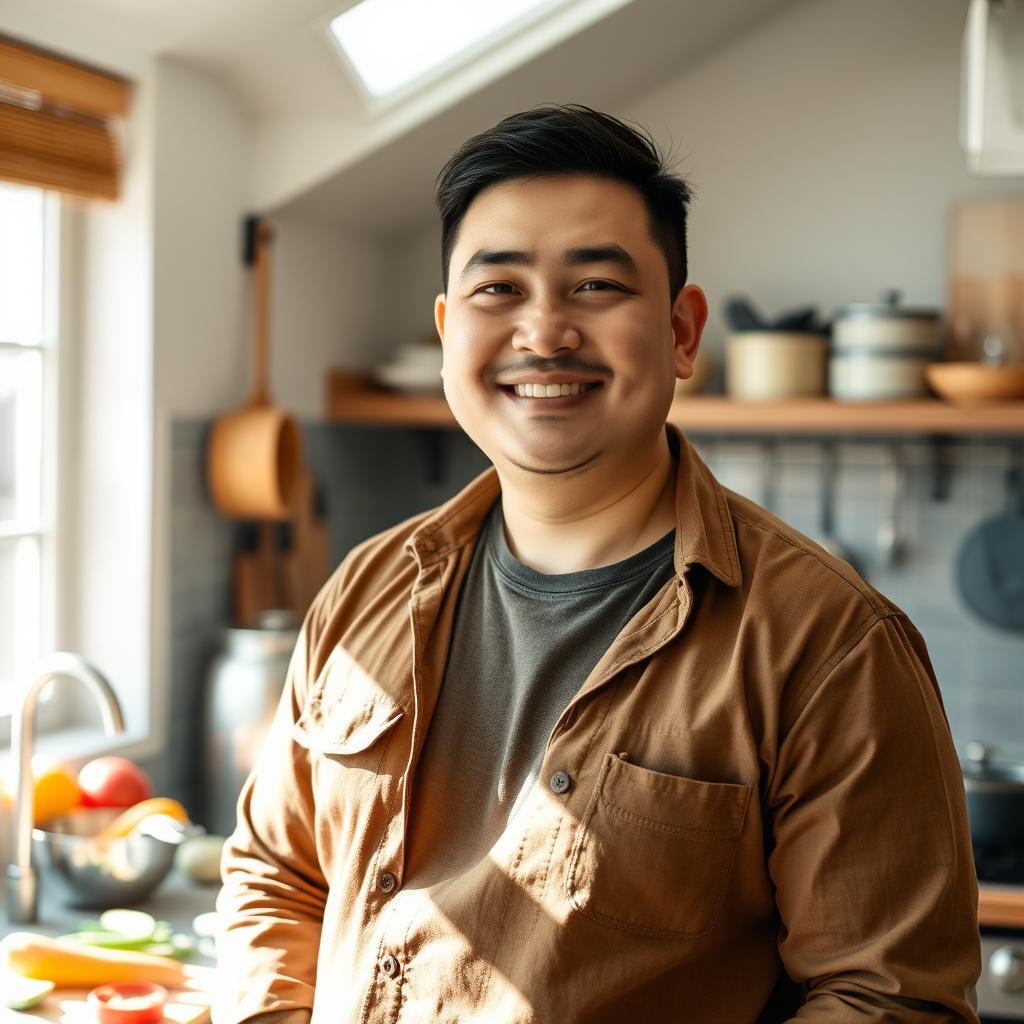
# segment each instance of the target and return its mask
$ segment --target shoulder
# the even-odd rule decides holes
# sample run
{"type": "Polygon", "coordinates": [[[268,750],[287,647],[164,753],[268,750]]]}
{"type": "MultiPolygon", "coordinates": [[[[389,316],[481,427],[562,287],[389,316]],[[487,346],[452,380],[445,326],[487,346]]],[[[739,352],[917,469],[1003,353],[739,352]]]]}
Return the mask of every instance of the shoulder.
{"type": "Polygon", "coordinates": [[[899,612],[898,608],[860,576],[849,564],[833,555],[816,542],[749,499],[728,489],[724,489],[735,531],[744,589],[749,599],[765,599],[770,609],[784,597],[813,596],[827,608],[846,607],[864,616],[883,617],[899,612]]]}
{"type": "Polygon", "coordinates": [[[726,489],[726,496],[734,526],[743,581],[737,596],[740,629],[758,637],[768,658],[783,722],[796,716],[818,687],[848,655],[873,635],[893,627],[915,638],[913,646],[916,658],[927,657],[919,634],[902,610],[862,578],[852,567],[797,530],[743,496],[726,489]]]}

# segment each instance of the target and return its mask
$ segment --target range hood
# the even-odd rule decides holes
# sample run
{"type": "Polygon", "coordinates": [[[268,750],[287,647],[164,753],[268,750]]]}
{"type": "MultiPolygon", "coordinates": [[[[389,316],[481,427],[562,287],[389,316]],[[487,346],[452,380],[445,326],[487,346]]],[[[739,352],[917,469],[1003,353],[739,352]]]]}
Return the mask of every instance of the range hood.
{"type": "Polygon", "coordinates": [[[970,0],[963,41],[961,93],[961,141],[971,173],[990,176],[1012,176],[1024,174],[1024,0],[970,0]]]}

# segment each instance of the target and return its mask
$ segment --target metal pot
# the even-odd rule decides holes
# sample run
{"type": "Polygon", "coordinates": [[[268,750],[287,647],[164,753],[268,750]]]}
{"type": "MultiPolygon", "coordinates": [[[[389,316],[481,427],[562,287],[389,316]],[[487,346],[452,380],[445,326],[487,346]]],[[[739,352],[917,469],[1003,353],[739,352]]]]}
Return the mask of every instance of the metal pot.
{"type": "Polygon", "coordinates": [[[833,324],[833,347],[835,351],[846,353],[856,352],[881,356],[927,357],[935,360],[941,349],[941,314],[937,309],[911,308],[900,305],[901,293],[895,289],[883,293],[877,303],[855,303],[842,307],[836,312],[833,324]]]}
{"type": "Polygon", "coordinates": [[[989,851],[1024,850],[1024,763],[995,760],[995,747],[973,740],[966,747],[966,761],[962,766],[965,784],[972,839],[975,849],[989,851]]]}
{"type": "Polygon", "coordinates": [[[921,397],[928,392],[924,369],[941,356],[940,314],[937,310],[908,308],[899,305],[900,293],[896,291],[884,292],[879,302],[851,304],[838,309],[833,322],[832,353],[829,369],[829,391],[837,400],[894,400],[921,397]]]}
{"type": "Polygon", "coordinates": [[[205,824],[209,832],[219,835],[229,835],[235,827],[236,803],[242,787],[257,760],[282,692],[290,659],[299,632],[291,612],[271,611],[261,614],[258,628],[232,628],[224,631],[222,648],[210,666],[205,699],[204,730],[205,824]]]}

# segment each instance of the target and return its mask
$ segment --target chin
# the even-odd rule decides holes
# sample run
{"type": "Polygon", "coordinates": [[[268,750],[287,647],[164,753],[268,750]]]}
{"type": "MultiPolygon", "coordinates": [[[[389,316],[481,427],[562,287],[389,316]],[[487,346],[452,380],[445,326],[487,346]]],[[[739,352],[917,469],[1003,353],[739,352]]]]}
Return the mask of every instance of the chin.
{"type": "Polygon", "coordinates": [[[524,443],[520,438],[506,438],[504,444],[492,445],[492,452],[485,452],[495,465],[523,471],[531,471],[541,474],[554,474],[586,471],[594,468],[604,451],[603,446],[594,439],[556,445],[549,445],[524,443]]]}

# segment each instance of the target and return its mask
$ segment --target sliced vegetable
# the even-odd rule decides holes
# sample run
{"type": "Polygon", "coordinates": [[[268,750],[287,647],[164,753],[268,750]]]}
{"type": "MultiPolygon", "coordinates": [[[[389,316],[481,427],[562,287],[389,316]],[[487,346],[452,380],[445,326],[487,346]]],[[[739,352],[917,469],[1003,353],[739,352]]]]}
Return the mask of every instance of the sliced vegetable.
{"type": "Polygon", "coordinates": [[[27,1010],[39,1004],[55,987],[53,981],[30,979],[11,973],[4,973],[0,980],[0,1003],[12,1010],[27,1010]]]}
{"type": "Polygon", "coordinates": [[[160,942],[158,943],[149,943],[145,946],[143,951],[151,955],[170,958],[176,958],[179,954],[175,946],[169,942],[160,942]]]}
{"type": "Polygon", "coordinates": [[[94,926],[61,936],[63,940],[110,949],[133,950],[158,955],[181,957],[194,950],[195,942],[186,935],[175,936],[171,922],[157,921],[146,915],[151,923],[124,915],[140,915],[139,911],[117,910],[108,912],[111,916],[104,915],[100,922],[89,923],[94,926]],[[134,934],[104,929],[103,923],[112,923],[124,928],[134,929],[134,934]]]}
{"type": "Polygon", "coordinates": [[[157,921],[150,915],[142,911],[130,909],[110,909],[100,915],[99,922],[102,930],[121,935],[131,940],[147,941],[152,938],[157,929],[157,921]]]}
{"type": "Polygon", "coordinates": [[[98,947],[118,949],[139,949],[154,940],[151,939],[134,939],[118,933],[101,930],[84,930],[78,932],[61,935],[61,939],[98,947]]]}
{"type": "Polygon", "coordinates": [[[52,981],[58,986],[93,986],[122,981],[146,981],[171,987],[183,984],[185,980],[184,968],[177,960],[139,951],[105,948],[23,932],[13,932],[0,940],[0,965],[24,977],[52,981]]]}
{"type": "Polygon", "coordinates": [[[174,933],[171,937],[169,941],[171,945],[175,950],[174,956],[179,957],[186,957],[191,955],[197,950],[197,939],[185,933],[174,933]]]}

